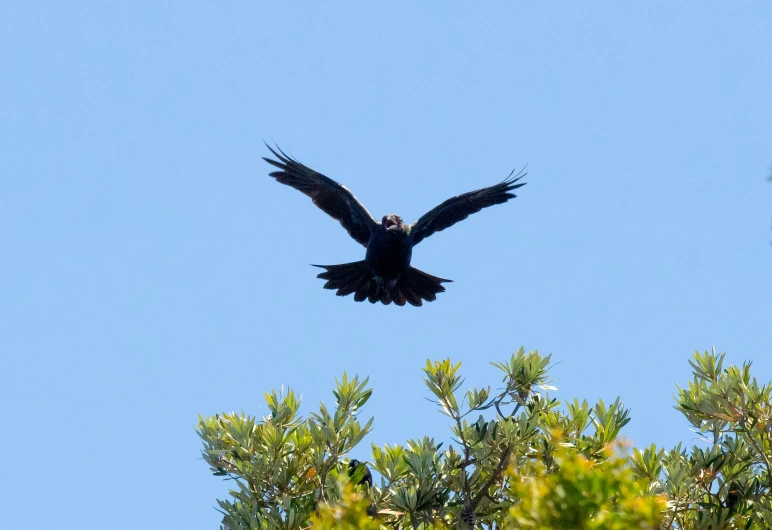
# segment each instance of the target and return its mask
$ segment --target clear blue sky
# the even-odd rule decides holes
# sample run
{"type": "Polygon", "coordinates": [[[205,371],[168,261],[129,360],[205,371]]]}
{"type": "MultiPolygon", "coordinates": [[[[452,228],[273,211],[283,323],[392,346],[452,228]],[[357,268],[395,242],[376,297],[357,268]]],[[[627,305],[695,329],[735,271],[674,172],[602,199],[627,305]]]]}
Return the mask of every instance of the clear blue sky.
{"type": "MultiPolygon", "coordinates": [[[[398,442],[427,433],[447,440],[446,420],[428,401],[419,370],[427,357],[463,360],[468,385],[499,382],[489,362],[505,359],[521,345],[554,355],[557,398],[613,399],[620,395],[633,412],[626,433],[636,444],[694,442],[694,436],[673,407],[674,384],[689,382],[689,355],[716,345],[736,364],[750,358],[761,381],[772,381],[772,184],[765,182],[772,162],[772,4],[699,2],[581,3],[499,3],[481,8],[446,2],[391,2],[378,7],[188,1],[184,2],[6,2],[0,12],[0,327],[3,479],[0,486],[0,528],[216,528],[221,518],[213,507],[229,486],[208,473],[194,429],[197,415],[236,410],[262,415],[263,391],[288,385],[304,395],[305,410],[331,398],[332,381],[344,371],[370,376],[375,392],[363,415],[376,417],[372,443],[398,442]],[[514,201],[485,211],[417,246],[413,264],[428,272],[455,280],[436,302],[417,309],[355,303],[323,289],[310,263],[340,263],[361,259],[364,251],[303,195],[268,178],[263,140],[274,141],[305,163],[348,186],[376,217],[396,212],[410,222],[449,196],[494,183],[528,163],[528,184],[514,201]]],[[[354,457],[368,458],[369,442],[354,457]]]]}

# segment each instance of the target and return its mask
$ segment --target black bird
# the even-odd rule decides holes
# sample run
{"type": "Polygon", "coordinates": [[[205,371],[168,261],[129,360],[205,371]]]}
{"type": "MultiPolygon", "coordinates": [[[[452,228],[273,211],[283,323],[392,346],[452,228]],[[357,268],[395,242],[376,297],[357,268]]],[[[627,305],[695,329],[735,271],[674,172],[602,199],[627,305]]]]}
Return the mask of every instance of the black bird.
{"type": "Polygon", "coordinates": [[[339,297],[354,293],[354,301],[360,302],[368,299],[372,304],[379,301],[386,305],[392,302],[402,307],[407,303],[421,307],[422,301],[433,302],[437,294],[446,290],[442,283],[453,281],[434,276],[410,266],[413,247],[434,233],[445,229],[486,207],[503,203],[516,196],[512,191],[524,185],[518,182],[526,173],[511,174],[500,183],[448,199],[422,216],[413,224],[405,225],[400,216],[392,214],[384,216],[378,223],[346,187],[298,162],[278,148],[274,149],[265,144],[278,161],[264,157],[265,161],[279,169],[269,174],[279,182],[292,187],[309,196],[318,207],[342,224],[352,238],[367,248],[365,260],[337,265],[313,265],[326,270],[317,277],[326,280],[325,288],[336,290],[339,297]]]}
{"type": "Polygon", "coordinates": [[[366,484],[371,488],[373,483],[372,475],[368,467],[363,463],[356,459],[349,460],[349,477],[353,477],[355,473],[360,466],[364,469],[364,473],[362,477],[357,483],[361,485],[366,484]]]}
{"type": "MultiPolygon", "coordinates": [[[[356,459],[349,460],[349,472],[348,470],[349,477],[354,477],[358,469],[362,468],[364,469],[364,473],[361,479],[356,484],[362,485],[367,484],[367,486],[371,488],[373,484],[372,474],[367,466],[363,463],[356,459]]],[[[368,506],[367,511],[368,515],[372,517],[376,517],[378,513],[377,506],[372,503],[368,506]]]]}
{"type": "Polygon", "coordinates": [[[738,483],[733,481],[728,485],[725,501],[725,506],[729,511],[730,515],[735,513],[737,505],[741,502],[742,498],[740,487],[738,483]]]}

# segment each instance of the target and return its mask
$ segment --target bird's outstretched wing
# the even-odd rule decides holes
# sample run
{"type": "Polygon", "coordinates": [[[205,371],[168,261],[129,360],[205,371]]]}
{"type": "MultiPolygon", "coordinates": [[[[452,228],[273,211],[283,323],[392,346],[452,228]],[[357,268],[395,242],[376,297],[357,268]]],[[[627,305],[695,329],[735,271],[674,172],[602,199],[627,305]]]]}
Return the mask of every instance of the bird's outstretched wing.
{"type": "Polygon", "coordinates": [[[448,199],[419,218],[411,227],[413,246],[436,232],[441,231],[466,218],[470,215],[490,206],[503,203],[517,196],[510,192],[526,184],[517,182],[526,174],[524,170],[516,174],[512,173],[503,181],[495,185],[467,193],[448,199]]]}
{"type": "Polygon", "coordinates": [[[275,150],[266,144],[268,148],[278,160],[262,157],[267,162],[281,170],[270,173],[278,182],[292,187],[311,197],[315,205],[335,219],[340,221],[341,225],[347,230],[351,237],[366,247],[370,238],[371,228],[377,224],[366,209],[347,188],[322,174],[315,171],[298,162],[285,153],[277,146],[275,150]]]}

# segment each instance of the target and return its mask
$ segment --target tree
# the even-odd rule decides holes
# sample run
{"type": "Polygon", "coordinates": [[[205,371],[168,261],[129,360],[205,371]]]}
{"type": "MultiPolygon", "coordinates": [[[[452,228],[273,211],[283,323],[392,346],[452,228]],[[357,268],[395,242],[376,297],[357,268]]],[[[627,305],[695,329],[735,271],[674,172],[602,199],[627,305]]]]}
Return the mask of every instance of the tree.
{"type": "Polygon", "coordinates": [[[666,528],[767,528],[772,516],[770,509],[770,386],[760,386],[750,375],[749,366],[723,368],[724,354],[696,353],[692,362],[696,379],[685,389],[679,389],[677,408],[708,438],[709,447],[684,450],[680,445],[670,451],[651,446],[628,454],[619,439],[621,429],[630,421],[629,412],[618,398],[613,403],[561,402],[550,396],[549,357],[520,349],[505,362],[493,364],[503,373],[501,389],[473,388],[461,393],[460,365],[447,360],[425,363],[424,380],[440,411],[450,419],[453,443],[448,446],[427,437],[398,445],[373,446],[369,466],[381,479],[368,482],[364,465],[350,465],[346,457],[371,429],[373,419],[362,425],[357,417],[372,393],[365,381],[343,375],[334,389],[335,406],[329,409],[323,404],[305,420],[298,416],[299,400],[292,390],[265,394],[270,415],[259,420],[245,414],[228,413],[199,419],[198,432],[204,443],[203,456],[214,474],[234,481],[229,500],[218,501],[225,529],[357,528],[575,528],[579,529],[666,528]]]}
{"type": "Polygon", "coordinates": [[[750,374],[751,363],[723,368],[725,353],[718,355],[714,351],[694,354],[691,364],[694,378],[685,389],[679,387],[676,407],[703,438],[705,445],[684,449],[680,444],[670,452],[652,446],[634,452],[632,461],[637,474],[649,482],[649,492],[664,492],[669,500],[665,528],[698,529],[748,528],[767,529],[772,523],[772,386],[759,384],[750,374]]]}

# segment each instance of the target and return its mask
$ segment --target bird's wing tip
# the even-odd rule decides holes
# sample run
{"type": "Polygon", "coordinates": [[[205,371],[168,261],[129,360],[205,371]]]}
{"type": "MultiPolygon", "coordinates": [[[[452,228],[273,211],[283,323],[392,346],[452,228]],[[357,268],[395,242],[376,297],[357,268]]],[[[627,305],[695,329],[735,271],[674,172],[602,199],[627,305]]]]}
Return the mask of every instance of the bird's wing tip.
{"type": "Polygon", "coordinates": [[[274,140],[274,147],[270,146],[264,139],[263,142],[270,151],[275,156],[282,162],[286,164],[295,160],[291,156],[286,154],[278,145],[274,140]]]}

